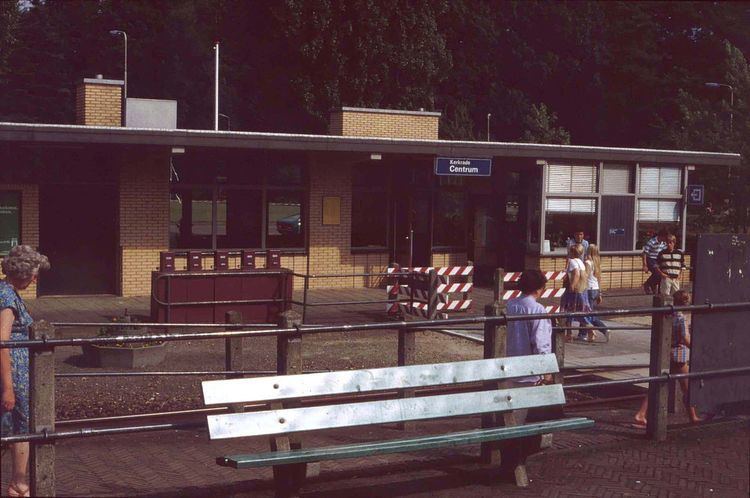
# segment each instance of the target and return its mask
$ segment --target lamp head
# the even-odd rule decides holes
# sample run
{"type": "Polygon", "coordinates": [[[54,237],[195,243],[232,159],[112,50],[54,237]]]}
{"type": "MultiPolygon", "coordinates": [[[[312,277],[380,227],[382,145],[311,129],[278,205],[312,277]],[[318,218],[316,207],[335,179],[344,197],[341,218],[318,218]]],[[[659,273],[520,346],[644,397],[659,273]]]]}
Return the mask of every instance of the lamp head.
{"type": "Polygon", "coordinates": [[[721,85],[719,83],[713,82],[708,82],[704,83],[705,86],[711,88],[719,88],[721,85]]]}
{"type": "Polygon", "coordinates": [[[116,36],[117,35],[124,34],[124,32],[120,30],[110,30],[109,33],[116,36]]]}

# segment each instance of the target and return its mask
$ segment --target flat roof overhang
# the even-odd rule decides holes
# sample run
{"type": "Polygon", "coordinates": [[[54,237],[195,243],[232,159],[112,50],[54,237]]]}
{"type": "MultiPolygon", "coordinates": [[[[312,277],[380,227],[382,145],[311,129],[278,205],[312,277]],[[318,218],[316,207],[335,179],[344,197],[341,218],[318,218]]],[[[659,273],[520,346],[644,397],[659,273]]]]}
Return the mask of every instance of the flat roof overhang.
{"type": "Polygon", "coordinates": [[[711,152],[546,144],[433,140],[398,139],[279,133],[177,129],[156,129],[0,122],[0,142],[136,145],[182,147],[207,147],[377,153],[417,154],[456,157],[514,157],[540,159],[555,159],[667,163],[695,165],[739,166],[741,159],[740,154],[711,152]]]}

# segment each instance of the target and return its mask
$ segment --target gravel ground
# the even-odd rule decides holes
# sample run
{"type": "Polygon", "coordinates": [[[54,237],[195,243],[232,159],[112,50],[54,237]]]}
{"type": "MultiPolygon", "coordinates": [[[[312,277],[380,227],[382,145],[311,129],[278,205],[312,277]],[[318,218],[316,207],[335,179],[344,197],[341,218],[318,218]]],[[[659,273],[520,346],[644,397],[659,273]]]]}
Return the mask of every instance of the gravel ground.
{"type": "MultiPolygon", "coordinates": [[[[202,407],[199,383],[203,380],[220,378],[215,376],[148,376],[144,377],[92,377],[58,378],[56,388],[57,420],[98,417],[180,410],[202,407]]],[[[336,333],[305,336],[303,340],[303,369],[308,370],[330,370],[383,367],[396,365],[397,351],[397,336],[391,329],[376,331],[336,333]]],[[[165,362],[146,370],[181,371],[224,370],[224,340],[203,340],[168,342],[165,362]]],[[[426,363],[478,359],[482,357],[482,345],[432,332],[417,332],[417,363],[426,363]]],[[[276,356],[276,340],[270,337],[243,339],[245,355],[243,370],[275,370],[276,356]]],[[[56,350],[56,370],[60,373],[100,372],[105,369],[86,367],[80,347],[61,347],[56,350]]],[[[129,371],[107,368],[106,371],[129,371]]]]}

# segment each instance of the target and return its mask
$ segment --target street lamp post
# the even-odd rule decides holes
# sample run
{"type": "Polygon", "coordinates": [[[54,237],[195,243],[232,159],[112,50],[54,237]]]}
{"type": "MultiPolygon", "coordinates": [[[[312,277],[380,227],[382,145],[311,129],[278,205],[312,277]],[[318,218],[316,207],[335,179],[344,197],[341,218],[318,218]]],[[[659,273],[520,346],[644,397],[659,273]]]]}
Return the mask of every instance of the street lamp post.
{"type": "Polygon", "coordinates": [[[114,36],[122,35],[124,40],[124,75],[123,79],[124,83],[123,96],[123,107],[127,113],[127,78],[128,70],[127,72],[128,62],[128,46],[127,35],[125,31],[119,30],[111,30],[109,33],[114,36]]]}
{"type": "Polygon", "coordinates": [[[734,90],[732,86],[727,84],[720,83],[714,82],[706,82],[704,86],[711,88],[719,88],[724,87],[729,89],[730,93],[730,133],[733,133],[733,96],[734,90]]]}

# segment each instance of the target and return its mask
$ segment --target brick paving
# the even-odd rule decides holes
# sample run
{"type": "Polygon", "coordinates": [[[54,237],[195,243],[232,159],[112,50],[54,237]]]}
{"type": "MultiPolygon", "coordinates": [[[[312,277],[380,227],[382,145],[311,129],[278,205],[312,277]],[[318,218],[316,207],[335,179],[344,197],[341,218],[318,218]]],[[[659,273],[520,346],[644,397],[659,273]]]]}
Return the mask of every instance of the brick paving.
{"type": "MultiPolygon", "coordinates": [[[[668,442],[658,444],[645,439],[642,432],[629,426],[636,402],[605,407],[569,410],[571,415],[593,417],[597,426],[588,430],[555,434],[553,447],[531,458],[528,465],[531,487],[520,491],[494,467],[478,463],[476,446],[323,463],[321,476],[310,481],[303,490],[303,496],[318,497],[381,496],[548,496],[552,497],[595,496],[690,496],[747,497],[750,490],[750,417],[733,417],[698,426],[688,426],[683,412],[672,415],[668,442]]],[[[230,496],[240,493],[260,497],[273,495],[270,469],[236,471],[214,465],[214,458],[224,454],[265,450],[265,440],[209,441],[204,430],[135,434],[62,441],[57,444],[57,487],[59,496],[230,496]]],[[[29,302],[34,315],[50,320],[99,321],[128,307],[132,314],[147,314],[147,298],[63,298],[55,300],[42,299],[29,302]]],[[[385,426],[360,429],[349,429],[304,439],[308,446],[343,444],[373,439],[406,437],[412,435],[385,426]]],[[[570,352],[581,358],[631,349],[641,351],[648,346],[647,332],[625,332],[614,335],[610,344],[593,346],[573,345],[570,352]]],[[[381,314],[371,306],[344,312],[316,307],[310,321],[364,321],[381,314]]],[[[445,430],[461,430],[478,426],[475,418],[417,424],[416,434],[445,430]]],[[[316,291],[310,296],[317,301],[341,299],[342,291],[316,291]]],[[[2,471],[3,490],[5,490],[9,461],[3,454],[2,471]]],[[[346,292],[346,299],[358,299],[372,291],[346,292]]],[[[616,306],[647,305],[647,297],[638,302],[616,306]]],[[[479,347],[466,341],[454,339],[468,348],[479,347]]]]}

